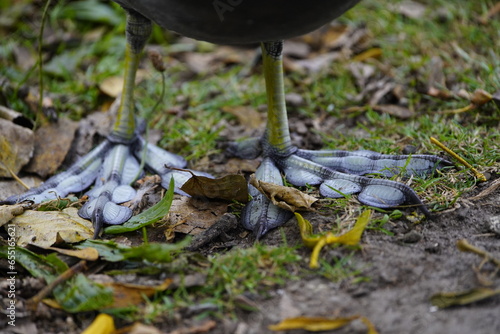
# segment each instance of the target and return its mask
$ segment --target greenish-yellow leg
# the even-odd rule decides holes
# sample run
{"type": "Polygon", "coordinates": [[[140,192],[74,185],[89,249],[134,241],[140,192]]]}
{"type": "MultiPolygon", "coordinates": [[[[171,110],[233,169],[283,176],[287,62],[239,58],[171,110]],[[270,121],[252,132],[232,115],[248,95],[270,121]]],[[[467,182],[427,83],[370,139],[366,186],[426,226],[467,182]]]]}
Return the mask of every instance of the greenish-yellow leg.
{"type": "Polygon", "coordinates": [[[137,70],[142,53],[146,43],[151,33],[151,21],[138,14],[127,13],[126,43],[124,83],[121,98],[121,102],[111,135],[112,140],[128,142],[134,138],[135,132],[134,90],[135,86],[135,81],[137,70]]]}

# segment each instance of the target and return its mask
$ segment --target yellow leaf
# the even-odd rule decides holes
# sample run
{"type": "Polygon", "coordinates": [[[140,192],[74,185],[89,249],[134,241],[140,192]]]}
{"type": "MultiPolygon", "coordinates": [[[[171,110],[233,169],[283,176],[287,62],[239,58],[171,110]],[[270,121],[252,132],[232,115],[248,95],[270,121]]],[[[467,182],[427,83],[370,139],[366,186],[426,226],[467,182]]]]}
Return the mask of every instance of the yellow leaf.
{"type": "Polygon", "coordinates": [[[93,236],[93,228],[91,222],[78,216],[76,208],[71,207],[60,211],[26,211],[12,220],[12,223],[16,225],[16,232],[17,244],[22,247],[31,244],[43,247],[48,247],[60,242],[73,243],[92,238],[93,236]]]}
{"type": "Polygon", "coordinates": [[[358,218],[353,228],[344,234],[339,236],[334,235],[330,232],[322,235],[312,235],[312,225],[299,214],[295,213],[298,222],[301,235],[304,245],[310,248],[313,248],[310,261],[310,268],[318,268],[319,266],[318,262],[320,250],[327,244],[337,243],[352,246],[359,244],[362,234],[370,220],[372,210],[366,210],[358,218]]]}
{"type": "Polygon", "coordinates": [[[62,254],[78,258],[83,260],[92,261],[96,261],[99,257],[99,253],[96,248],[89,247],[81,249],[65,249],[53,247],[41,247],[49,250],[53,250],[61,254],[62,254]]]}
{"type": "Polygon", "coordinates": [[[378,334],[372,323],[367,318],[356,315],[349,317],[334,318],[318,317],[297,317],[284,319],[283,321],[278,324],[269,326],[268,328],[273,331],[281,331],[299,329],[310,331],[321,331],[334,330],[345,326],[349,324],[354,320],[359,319],[368,327],[368,334],[378,334]]]}
{"type": "Polygon", "coordinates": [[[344,234],[339,236],[327,235],[327,244],[334,243],[340,243],[346,245],[354,246],[359,244],[362,234],[370,220],[371,215],[372,211],[370,210],[366,210],[359,216],[353,228],[344,234]]]}
{"type": "Polygon", "coordinates": [[[110,315],[102,313],[97,316],[89,327],[82,332],[82,334],[111,334],[115,332],[116,331],[113,318],[110,315]]]}

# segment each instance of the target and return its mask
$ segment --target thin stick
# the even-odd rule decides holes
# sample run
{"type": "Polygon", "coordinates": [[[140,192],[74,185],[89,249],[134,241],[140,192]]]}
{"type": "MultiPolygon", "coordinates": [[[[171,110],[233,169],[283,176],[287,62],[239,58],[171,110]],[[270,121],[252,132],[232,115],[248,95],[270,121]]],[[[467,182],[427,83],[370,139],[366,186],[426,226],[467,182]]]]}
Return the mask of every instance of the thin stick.
{"type": "Polygon", "coordinates": [[[471,165],[456,153],[437,140],[437,139],[433,137],[429,137],[431,142],[445,151],[450,155],[457,160],[466,167],[470,169],[480,181],[487,181],[485,176],[477,170],[471,165]]]}
{"type": "Polygon", "coordinates": [[[51,293],[56,286],[69,279],[75,275],[83,271],[86,267],[86,261],[82,260],[64,272],[60,275],[53,281],[46,286],[30,299],[28,300],[28,304],[35,309],[40,302],[48,295],[51,293]]]}

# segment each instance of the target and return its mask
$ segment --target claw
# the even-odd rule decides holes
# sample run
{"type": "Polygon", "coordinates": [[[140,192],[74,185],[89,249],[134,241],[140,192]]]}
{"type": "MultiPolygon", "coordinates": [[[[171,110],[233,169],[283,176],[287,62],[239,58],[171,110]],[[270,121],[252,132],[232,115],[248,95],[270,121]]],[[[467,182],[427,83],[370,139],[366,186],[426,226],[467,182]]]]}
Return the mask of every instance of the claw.
{"type": "MultiPolygon", "coordinates": [[[[281,226],[292,217],[292,213],[276,206],[254,187],[249,184],[249,192],[252,197],[252,199],[245,207],[242,213],[242,223],[245,228],[253,232],[257,240],[267,233],[271,229],[281,226]]],[[[265,158],[259,167],[256,172],[256,177],[262,181],[274,183],[279,185],[283,185],[282,177],[279,170],[270,158],[265,158]]]]}

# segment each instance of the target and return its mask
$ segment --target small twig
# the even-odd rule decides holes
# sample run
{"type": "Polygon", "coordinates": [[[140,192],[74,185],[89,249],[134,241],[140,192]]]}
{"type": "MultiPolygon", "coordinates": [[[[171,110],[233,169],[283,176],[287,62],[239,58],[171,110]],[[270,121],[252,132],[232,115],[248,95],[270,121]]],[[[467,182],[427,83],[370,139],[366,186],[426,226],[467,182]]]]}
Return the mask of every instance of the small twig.
{"type": "Polygon", "coordinates": [[[64,272],[60,275],[53,281],[46,286],[41,290],[34,296],[28,300],[28,305],[34,309],[36,309],[37,305],[47,296],[51,293],[56,286],[69,279],[75,275],[83,271],[86,267],[86,261],[82,260],[64,272]]]}
{"type": "Polygon", "coordinates": [[[2,163],[2,164],[7,170],[16,181],[22,186],[26,189],[29,190],[30,188],[27,184],[22,181],[13,171],[11,168],[6,165],[2,163]]]}
{"type": "Polygon", "coordinates": [[[492,262],[498,266],[500,267],[500,259],[495,258],[492,254],[486,251],[472,245],[466,240],[464,239],[460,239],[462,240],[457,241],[457,248],[461,251],[474,253],[483,257],[487,260],[492,262]]]}
{"type": "Polygon", "coordinates": [[[456,153],[437,140],[437,139],[433,137],[429,137],[431,142],[445,151],[450,155],[457,160],[466,167],[470,169],[480,181],[486,181],[486,177],[456,153]]]}
{"type": "Polygon", "coordinates": [[[472,197],[468,198],[468,200],[478,200],[490,195],[491,194],[499,188],[500,188],[500,179],[497,179],[490,184],[488,188],[480,192],[479,194],[472,197]]]}

